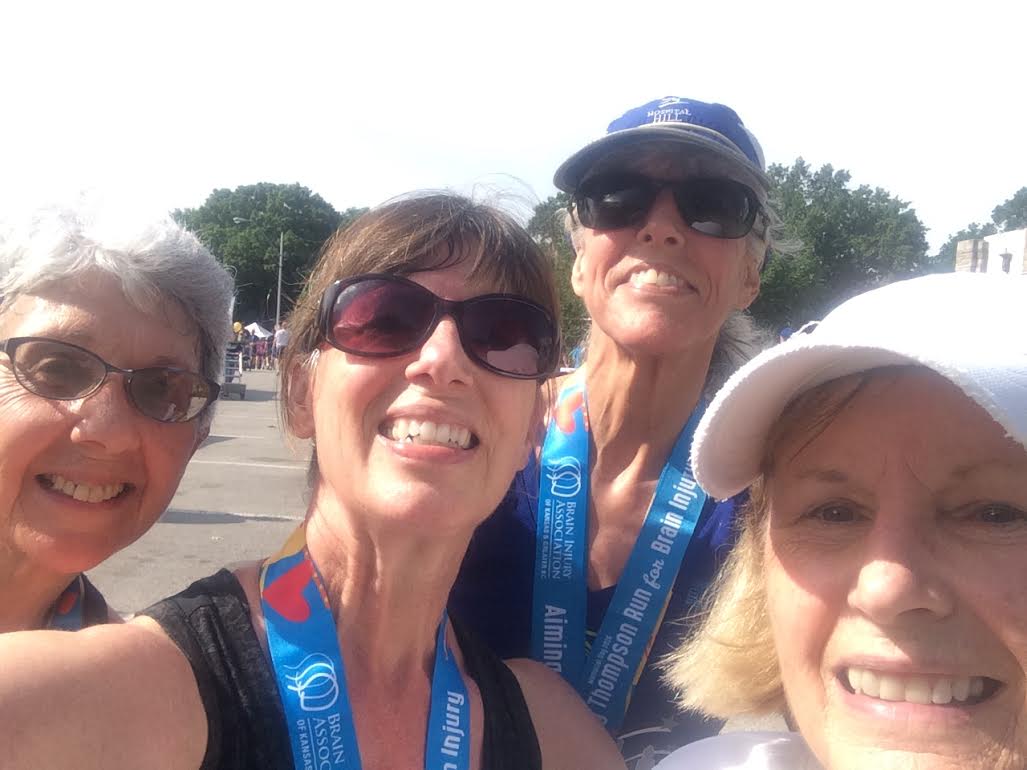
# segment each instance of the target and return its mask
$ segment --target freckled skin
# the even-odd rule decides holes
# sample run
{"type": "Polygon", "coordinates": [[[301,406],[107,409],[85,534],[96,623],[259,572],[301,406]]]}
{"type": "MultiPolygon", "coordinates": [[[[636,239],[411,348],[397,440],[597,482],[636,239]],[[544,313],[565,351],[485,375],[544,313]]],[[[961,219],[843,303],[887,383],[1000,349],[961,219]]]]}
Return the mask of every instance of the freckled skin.
{"type": "MultiPolygon", "coordinates": [[[[774,464],[768,478],[770,517],[765,550],[768,607],[787,699],[800,730],[822,762],[832,770],[867,767],[930,770],[965,768],[1010,770],[1027,766],[1027,539],[1027,450],[1004,435],[1003,429],[948,381],[924,369],[904,368],[874,373],[854,398],[817,436],[804,429],[787,434],[774,449],[774,464]],[[993,698],[961,711],[967,718],[957,721],[941,706],[856,708],[859,696],[847,695],[835,680],[847,662],[862,657],[904,664],[913,673],[991,677],[1003,685],[993,698]]],[[[838,383],[840,397],[852,384],[838,383]]]]}

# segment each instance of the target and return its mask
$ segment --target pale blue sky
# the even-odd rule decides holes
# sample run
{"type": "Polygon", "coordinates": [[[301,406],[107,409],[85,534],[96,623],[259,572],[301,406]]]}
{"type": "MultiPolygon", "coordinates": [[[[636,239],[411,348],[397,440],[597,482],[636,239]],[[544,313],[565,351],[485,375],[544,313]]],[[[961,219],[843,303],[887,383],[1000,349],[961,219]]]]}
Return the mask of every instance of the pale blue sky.
{"type": "Polygon", "coordinates": [[[411,189],[491,184],[523,196],[548,197],[554,167],[626,109],[669,93],[732,105],[760,140],[769,161],[790,163],[796,156],[849,169],[855,181],[883,187],[912,204],[928,228],[932,249],[971,220],[986,221],[993,207],[1027,184],[1027,96],[1023,95],[1027,3],[980,1],[950,10],[940,3],[867,0],[853,4],[781,2],[513,2],[357,3],[281,2],[51,2],[7,0],[0,11],[0,99],[0,209],[20,208],[30,201],[65,198],[90,187],[123,204],[155,210],[199,205],[212,189],[262,181],[301,182],[340,208],[376,203],[411,189]]]}

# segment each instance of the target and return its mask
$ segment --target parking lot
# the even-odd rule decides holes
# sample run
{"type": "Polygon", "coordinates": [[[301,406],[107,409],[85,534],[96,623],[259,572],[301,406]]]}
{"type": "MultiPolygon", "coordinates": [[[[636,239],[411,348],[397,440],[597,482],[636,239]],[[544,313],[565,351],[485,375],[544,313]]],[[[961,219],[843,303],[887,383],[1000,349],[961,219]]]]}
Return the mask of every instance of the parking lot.
{"type": "Polygon", "coordinates": [[[169,509],[144,537],[89,573],[113,607],[124,613],[143,607],[228,564],[273,553],[302,518],[305,508],[305,482],[309,451],[306,447],[289,447],[279,427],[276,394],[277,375],[273,372],[253,371],[243,374],[247,388],[245,401],[234,396],[220,401],[210,435],[192,459],[169,509]]]}

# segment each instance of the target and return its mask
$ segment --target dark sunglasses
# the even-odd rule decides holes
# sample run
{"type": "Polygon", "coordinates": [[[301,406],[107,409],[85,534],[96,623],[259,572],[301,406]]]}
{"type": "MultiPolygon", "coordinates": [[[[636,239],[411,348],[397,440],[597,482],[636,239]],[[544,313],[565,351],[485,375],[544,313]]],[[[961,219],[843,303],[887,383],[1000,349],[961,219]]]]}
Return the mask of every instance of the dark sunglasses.
{"type": "MultiPolygon", "coordinates": [[[[645,221],[657,197],[663,189],[670,189],[681,219],[692,229],[715,238],[738,239],[752,231],[758,215],[762,215],[762,208],[754,191],[742,183],[724,178],[696,178],[675,182],[658,181],[636,174],[612,173],[589,178],[573,194],[574,207],[581,224],[592,229],[607,230],[641,226],[645,221]]],[[[764,214],[762,224],[765,231],[766,223],[764,214]]]]}
{"type": "Polygon", "coordinates": [[[111,365],[92,352],[76,345],[52,339],[33,337],[18,337],[0,341],[0,348],[11,360],[15,378],[22,387],[35,394],[52,400],[76,400],[90,396],[102,386],[111,372],[122,374],[127,398],[140,413],[157,421],[171,423],[190,421],[200,415],[207,406],[218,398],[221,386],[199,374],[174,367],[152,367],[140,369],[124,369],[111,365]]]}
{"type": "Polygon", "coordinates": [[[462,346],[467,355],[480,366],[497,374],[520,379],[536,379],[550,374],[557,365],[559,340],[553,319],[544,308],[520,296],[505,294],[487,294],[460,301],[442,299],[421,285],[398,276],[385,274],[365,274],[335,282],[326,290],[320,306],[319,329],[331,345],[347,353],[370,357],[393,357],[416,350],[428,339],[443,316],[448,315],[454,319],[462,346]]]}

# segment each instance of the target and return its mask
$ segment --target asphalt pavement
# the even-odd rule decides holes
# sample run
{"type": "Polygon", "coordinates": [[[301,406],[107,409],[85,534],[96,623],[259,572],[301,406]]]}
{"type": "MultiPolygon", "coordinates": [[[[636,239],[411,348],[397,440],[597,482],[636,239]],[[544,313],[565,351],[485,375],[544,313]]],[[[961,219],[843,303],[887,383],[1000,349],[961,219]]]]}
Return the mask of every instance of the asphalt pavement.
{"type": "Polygon", "coordinates": [[[244,372],[245,400],[233,395],[219,401],[210,435],[192,459],[168,510],[148,533],[89,573],[112,607],[125,614],[140,609],[229,564],[265,556],[276,551],[304,515],[309,448],[303,443],[286,441],[278,420],[277,373],[265,371],[244,372]]]}

